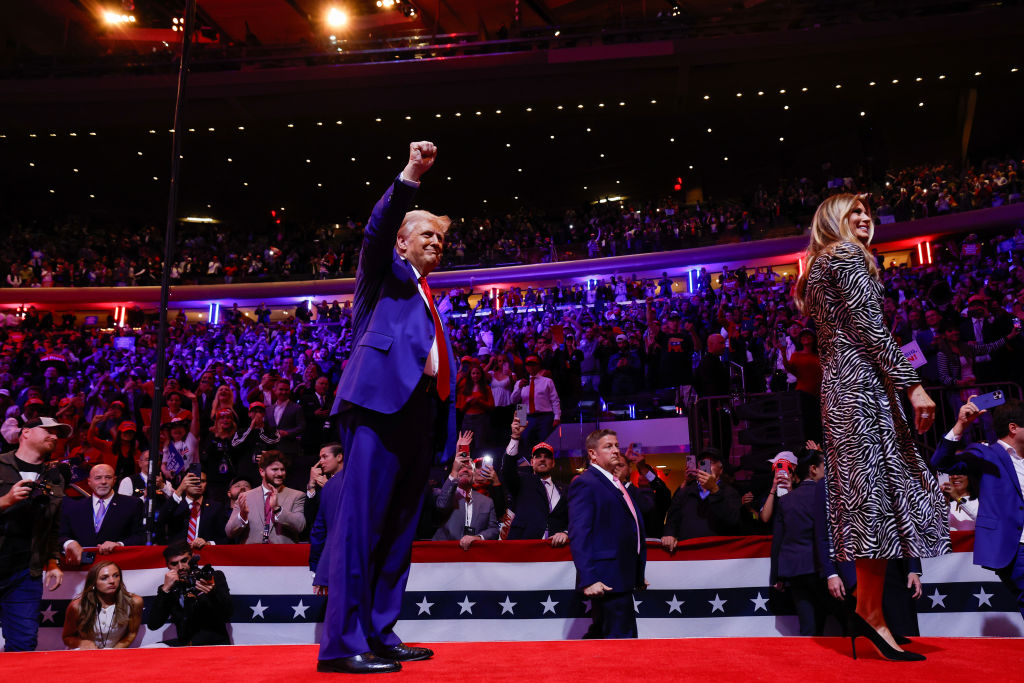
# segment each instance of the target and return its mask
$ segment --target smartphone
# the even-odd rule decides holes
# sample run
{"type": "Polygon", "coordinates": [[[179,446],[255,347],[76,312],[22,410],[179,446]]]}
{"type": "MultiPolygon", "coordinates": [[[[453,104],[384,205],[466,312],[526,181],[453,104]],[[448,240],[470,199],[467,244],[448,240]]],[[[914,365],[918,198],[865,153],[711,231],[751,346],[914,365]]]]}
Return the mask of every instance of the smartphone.
{"type": "Polygon", "coordinates": [[[485,466],[492,466],[492,461],[493,463],[492,457],[488,455],[486,455],[482,457],[482,465],[485,466]]]}
{"type": "Polygon", "coordinates": [[[1021,328],[1021,321],[1019,318],[1015,317],[1012,320],[1013,325],[1015,329],[1020,330],[1021,328]]]}
{"type": "Polygon", "coordinates": [[[940,487],[945,484],[949,482],[949,474],[941,472],[937,474],[937,481],[940,487]]]}
{"type": "Polygon", "coordinates": [[[700,471],[710,474],[711,472],[711,461],[709,458],[705,458],[700,461],[700,471]]]}
{"type": "Polygon", "coordinates": [[[696,459],[694,455],[686,455],[686,468],[688,472],[697,470],[697,464],[696,459]]]}
{"type": "Polygon", "coordinates": [[[83,551],[81,555],[80,564],[84,566],[85,565],[90,565],[94,563],[96,559],[96,553],[89,551],[83,551]]]}
{"type": "Polygon", "coordinates": [[[642,442],[632,442],[631,445],[634,455],[642,455],[642,442]]]}
{"type": "Polygon", "coordinates": [[[1004,394],[1000,389],[992,392],[975,397],[971,402],[981,410],[990,410],[994,407],[1005,404],[1005,398],[1004,394]]]}
{"type": "Polygon", "coordinates": [[[201,477],[201,464],[197,462],[193,462],[195,463],[190,464],[187,471],[188,474],[193,474],[197,477],[201,477]]]}
{"type": "Polygon", "coordinates": [[[520,425],[525,425],[527,421],[527,408],[526,404],[520,403],[516,406],[515,416],[519,421],[520,425]]]}

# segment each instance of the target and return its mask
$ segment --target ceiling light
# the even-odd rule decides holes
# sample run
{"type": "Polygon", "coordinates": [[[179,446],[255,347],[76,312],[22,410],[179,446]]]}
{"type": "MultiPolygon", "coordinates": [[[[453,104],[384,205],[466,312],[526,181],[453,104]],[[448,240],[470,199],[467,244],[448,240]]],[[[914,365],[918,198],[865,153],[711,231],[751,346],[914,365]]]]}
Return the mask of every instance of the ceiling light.
{"type": "Polygon", "coordinates": [[[337,28],[347,25],[349,21],[349,15],[343,10],[336,7],[331,7],[326,14],[326,22],[328,26],[337,28]]]}

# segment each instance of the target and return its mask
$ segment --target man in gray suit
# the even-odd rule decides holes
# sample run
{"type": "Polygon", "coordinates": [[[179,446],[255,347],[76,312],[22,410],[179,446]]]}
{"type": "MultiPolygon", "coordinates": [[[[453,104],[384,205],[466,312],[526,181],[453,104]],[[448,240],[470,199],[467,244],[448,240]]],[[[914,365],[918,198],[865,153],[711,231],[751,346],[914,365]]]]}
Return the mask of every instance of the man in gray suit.
{"type": "Polygon", "coordinates": [[[246,544],[265,543],[295,543],[305,526],[304,506],[306,497],[304,493],[284,486],[288,463],[287,455],[275,450],[267,450],[260,457],[259,470],[262,480],[262,485],[239,496],[238,507],[233,510],[226,526],[226,534],[237,542],[246,544]]]}
{"type": "Polygon", "coordinates": [[[435,508],[446,517],[441,526],[431,540],[459,540],[461,549],[468,550],[471,544],[477,540],[493,540],[498,538],[499,529],[493,501],[485,494],[473,491],[473,468],[468,454],[461,454],[455,458],[451,473],[435,496],[435,508]]]}

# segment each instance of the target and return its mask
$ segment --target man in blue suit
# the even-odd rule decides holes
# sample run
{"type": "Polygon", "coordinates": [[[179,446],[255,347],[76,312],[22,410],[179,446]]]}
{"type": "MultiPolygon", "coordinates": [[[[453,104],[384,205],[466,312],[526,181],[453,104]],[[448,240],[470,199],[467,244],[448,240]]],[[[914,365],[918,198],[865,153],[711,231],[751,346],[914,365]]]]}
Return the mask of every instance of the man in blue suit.
{"type": "Polygon", "coordinates": [[[961,407],[957,422],[941,442],[932,458],[932,466],[947,467],[960,458],[981,472],[979,491],[979,509],[975,528],[974,563],[994,571],[1015,598],[1019,610],[1024,615],[1024,485],[1024,402],[1009,398],[1006,403],[993,409],[993,423],[998,440],[993,444],[973,443],[960,453],[956,452],[957,444],[973,422],[984,412],[970,401],[961,407]]]}
{"type": "Polygon", "coordinates": [[[613,473],[620,464],[621,458],[616,432],[603,428],[590,433],[585,442],[591,466],[571,482],[569,489],[569,540],[577,575],[577,589],[592,601],[591,611],[598,638],[634,638],[638,636],[632,591],[646,589],[645,571],[646,557],[645,534],[642,517],[637,510],[637,504],[613,473]]]}
{"type": "Polygon", "coordinates": [[[423,211],[409,211],[422,175],[432,167],[438,150],[431,142],[413,142],[408,163],[375,206],[364,231],[356,277],[353,305],[353,350],[339,383],[332,413],[338,417],[342,447],[346,457],[335,510],[323,512],[338,522],[328,525],[325,555],[319,562],[328,561],[328,600],[317,671],[347,673],[375,673],[401,670],[400,662],[429,658],[433,654],[429,649],[405,646],[392,629],[398,619],[411,561],[411,551],[431,465],[455,452],[454,354],[425,277],[439,265],[450,219],[423,211]]]}

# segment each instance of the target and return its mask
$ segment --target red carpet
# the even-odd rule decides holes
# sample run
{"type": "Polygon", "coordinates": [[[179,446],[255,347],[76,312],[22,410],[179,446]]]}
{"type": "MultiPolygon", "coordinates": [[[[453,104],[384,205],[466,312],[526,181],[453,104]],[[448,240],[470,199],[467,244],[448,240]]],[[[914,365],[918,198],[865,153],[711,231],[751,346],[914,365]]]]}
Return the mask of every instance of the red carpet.
{"type": "MultiPolygon", "coordinates": [[[[432,645],[437,655],[430,661],[407,663],[400,674],[384,677],[388,680],[446,681],[555,681],[559,683],[607,681],[702,680],[767,681],[897,681],[901,683],[947,680],[963,673],[969,680],[989,683],[1021,679],[1024,662],[1024,643],[1017,639],[985,638],[971,639],[923,638],[906,648],[929,656],[925,663],[892,663],[882,660],[864,639],[858,639],[858,661],[851,660],[848,640],[835,638],[711,638],[670,640],[447,643],[432,645]]],[[[317,647],[308,645],[191,648],[187,650],[147,649],[89,652],[8,653],[0,656],[5,680],[35,683],[40,681],[113,682],[131,681],[198,680],[204,683],[275,681],[351,678],[314,672],[317,647]]]]}

